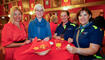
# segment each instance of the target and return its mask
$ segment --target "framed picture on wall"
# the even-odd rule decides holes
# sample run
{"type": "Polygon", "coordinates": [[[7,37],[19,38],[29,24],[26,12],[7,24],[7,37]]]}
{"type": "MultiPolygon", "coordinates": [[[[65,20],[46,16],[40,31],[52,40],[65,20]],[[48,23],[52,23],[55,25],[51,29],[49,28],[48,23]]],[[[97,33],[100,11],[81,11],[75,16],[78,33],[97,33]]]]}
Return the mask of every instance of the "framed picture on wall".
{"type": "Polygon", "coordinates": [[[9,10],[8,4],[5,4],[4,6],[4,10],[7,15],[9,10]]]}
{"type": "Polygon", "coordinates": [[[29,0],[22,0],[23,12],[26,12],[30,10],[29,5],[29,0]]]}
{"type": "Polygon", "coordinates": [[[0,5],[4,4],[3,3],[3,0],[0,0],[0,5]]]}
{"type": "Polygon", "coordinates": [[[35,4],[39,4],[38,3],[43,5],[43,0],[35,0],[35,4]]]}
{"type": "Polygon", "coordinates": [[[50,1],[51,3],[51,8],[61,7],[61,0],[52,0],[50,1]]]}
{"type": "Polygon", "coordinates": [[[9,0],[12,1],[16,1],[14,0],[9,0]]]}
{"type": "Polygon", "coordinates": [[[83,4],[85,3],[85,0],[71,0],[71,5],[83,4]]]}
{"type": "Polygon", "coordinates": [[[8,0],[4,0],[4,3],[8,3],[10,1],[8,0]]]}
{"type": "Polygon", "coordinates": [[[16,2],[13,2],[12,5],[15,6],[16,6],[16,2]]]}

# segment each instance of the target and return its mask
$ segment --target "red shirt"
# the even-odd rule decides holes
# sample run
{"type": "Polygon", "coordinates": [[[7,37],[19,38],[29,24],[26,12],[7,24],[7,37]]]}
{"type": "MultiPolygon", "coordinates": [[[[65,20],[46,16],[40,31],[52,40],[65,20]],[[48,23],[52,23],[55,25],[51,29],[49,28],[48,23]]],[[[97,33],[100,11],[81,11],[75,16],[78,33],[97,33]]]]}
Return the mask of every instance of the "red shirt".
{"type": "Polygon", "coordinates": [[[25,29],[22,23],[20,23],[20,25],[21,29],[20,29],[15,25],[11,23],[6,23],[8,24],[5,24],[1,34],[3,36],[1,38],[2,42],[2,46],[6,46],[14,42],[14,41],[18,41],[25,40],[27,36],[26,33],[25,29]]]}
{"type": "Polygon", "coordinates": [[[52,22],[50,22],[51,33],[52,35],[53,36],[55,32],[58,25],[59,24],[56,24],[52,22]]]}

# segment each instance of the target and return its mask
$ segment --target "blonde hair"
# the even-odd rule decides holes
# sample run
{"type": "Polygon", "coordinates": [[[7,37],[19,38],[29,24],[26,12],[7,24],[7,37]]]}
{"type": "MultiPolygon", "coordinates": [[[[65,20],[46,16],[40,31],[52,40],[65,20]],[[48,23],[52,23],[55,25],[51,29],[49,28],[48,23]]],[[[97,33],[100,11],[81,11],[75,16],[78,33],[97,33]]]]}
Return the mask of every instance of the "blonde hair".
{"type": "Polygon", "coordinates": [[[50,19],[51,22],[53,22],[59,19],[56,17],[58,16],[52,15],[50,19]]]}
{"type": "Polygon", "coordinates": [[[44,12],[44,7],[40,4],[36,4],[34,8],[34,10],[38,9],[39,7],[43,9],[44,12]]]}
{"type": "Polygon", "coordinates": [[[20,12],[22,15],[22,11],[17,7],[19,6],[13,6],[10,10],[10,18],[9,22],[14,23],[13,15],[14,15],[15,10],[21,11],[20,12]]]}

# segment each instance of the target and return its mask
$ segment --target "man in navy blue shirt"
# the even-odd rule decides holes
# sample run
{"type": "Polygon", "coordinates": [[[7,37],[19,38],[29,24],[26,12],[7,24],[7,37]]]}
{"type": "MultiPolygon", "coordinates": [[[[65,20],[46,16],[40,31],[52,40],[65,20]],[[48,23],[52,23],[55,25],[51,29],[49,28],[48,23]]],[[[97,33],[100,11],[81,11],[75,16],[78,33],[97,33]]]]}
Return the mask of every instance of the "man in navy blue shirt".
{"type": "Polygon", "coordinates": [[[54,35],[54,38],[59,39],[65,38],[63,39],[69,41],[72,40],[75,28],[76,28],[76,25],[70,22],[69,19],[69,12],[68,11],[65,11],[61,12],[61,23],[57,28],[54,35]]]}

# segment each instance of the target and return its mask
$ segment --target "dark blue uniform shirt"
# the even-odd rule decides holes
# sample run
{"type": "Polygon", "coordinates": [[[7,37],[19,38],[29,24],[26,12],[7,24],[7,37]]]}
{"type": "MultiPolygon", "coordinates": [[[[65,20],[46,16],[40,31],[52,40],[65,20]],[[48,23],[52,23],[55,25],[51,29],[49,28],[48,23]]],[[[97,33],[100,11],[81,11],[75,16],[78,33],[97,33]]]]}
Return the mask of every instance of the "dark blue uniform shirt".
{"type": "MultiPolygon", "coordinates": [[[[78,47],[76,41],[76,37],[78,29],[80,29],[80,31],[79,35],[78,40],[80,47],[81,48],[88,48],[90,44],[91,43],[95,44],[102,45],[102,31],[96,26],[92,24],[94,23],[91,22],[89,23],[83,27],[81,26],[75,30],[74,37],[73,38],[73,42],[76,47],[78,47]]],[[[80,60],[83,59],[81,57],[83,57],[84,57],[85,60],[92,60],[93,58],[93,56],[84,56],[80,56],[80,57],[80,59],[80,60]]]]}
{"type": "Polygon", "coordinates": [[[66,23],[66,25],[63,27],[63,25],[62,25],[63,23],[60,24],[57,28],[56,30],[55,33],[57,33],[57,36],[60,36],[60,34],[62,34],[62,32],[64,32],[63,34],[64,34],[64,38],[65,40],[68,40],[69,36],[70,38],[73,38],[74,32],[76,28],[76,25],[68,21],[68,23],[66,23]],[[66,31],[64,32],[64,30],[66,31]],[[66,28],[67,28],[67,29],[66,28]],[[65,29],[66,29],[66,30],[65,29]]]}

